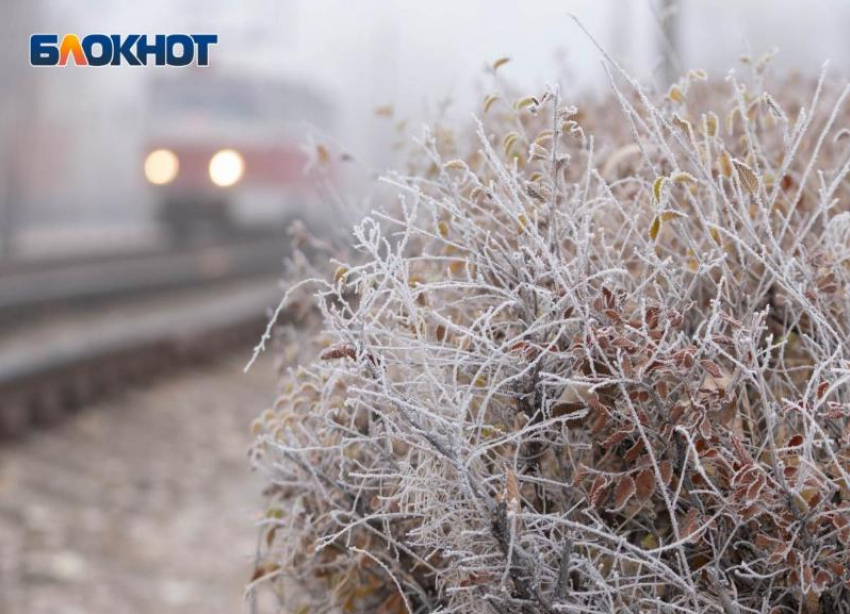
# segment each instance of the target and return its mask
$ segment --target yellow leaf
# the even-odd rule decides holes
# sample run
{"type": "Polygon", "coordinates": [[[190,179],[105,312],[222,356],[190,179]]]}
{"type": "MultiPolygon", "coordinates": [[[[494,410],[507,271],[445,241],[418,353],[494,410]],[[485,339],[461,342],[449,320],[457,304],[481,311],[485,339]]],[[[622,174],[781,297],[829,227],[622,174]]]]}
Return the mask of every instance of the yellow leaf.
{"type": "Polygon", "coordinates": [[[536,106],[540,104],[537,98],[533,96],[527,96],[520,99],[514,104],[514,109],[519,110],[531,106],[536,106]]]}
{"type": "Polygon", "coordinates": [[[710,112],[704,116],[704,125],[705,133],[710,137],[714,137],[717,135],[719,120],[716,114],[712,112],[710,112]]]}
{"type": "Polygon", "coordinates": [[[533,142],[536,144],[542,144],[547,141],[551,140],[553,138],[554,134],[552,130],[547,130],[540,132],[533,142]]]}
{"type": "Polygon", "coordinates": [[[681,89],[678,85],[673,85],[668,92],[668,97],[673,101],[679,103],[685,103],[685,97],[681,89]]]}
{"type": "Polygon", "coordinates": [[[328,163],[330,159],[330,155],[326,147],[321,144],[316,145],[316,150],[319,161],[324,164],[328,163]]]}
{"type": "Polygon", "coordinates": [[[720,170],[724,176],[729,177],[732,175],[732,165],[730,157],[726,151],[723,151],[720,156],[719,159],[720,170]]]}
{"type": "Polygon", "coordinates": [[[667,178],[663,176],[656,178],[653,184],[653,193],[654,199],[656,203],[660,202],[662,189],[667,178]]]}
{"type": "Polygon", "coordinates": [[[456,260],[452,262],[448,265],[448,269],[451,274],[456,275],[460,275],[465,269],[465,265],[466,265],[465,261],[456,260]]]}
{"type": "Polygon", "coordinates": [[[349,271],[349,269],[343,266],[341,266],[336,269],[334,276],[335,283],[343,282],[349,271]]]}
{"type": "Polygon", "coordinates": [[[649,550],[657,548],[659,543],[656,535],[652,533],[648,533],[641,539],[641,545],[644,549],[649,550]]]}
{"type": "Polygon", "coordinates": [[[674,174],[670,177],[670,180],[678,184],[694,184],[698,183],[696,179],[691,175],[685,171],[681,171],[674,174]]]}
{"type": "Polygon", "coordinates": [[[503,148],[506,155],[509,153],[511,148],[518,138],[520,136],[515,132],[509,132],[505,137],[503,143],[503,148]]]}
{"type": "Polygon", "coordinates": [[[528,223],[527,217],[524,213],[520,213],[517,219],[518,224],[518,228],[520,232],[524,232],[526,230],[528,223]]]}
{"type": "Polygon", "coordinates": [[[493,70],[497,70],[502,66],[509,62],[511,58],[505,57],[503,57],[496,60],[493,65],[493,70]]]}
{"type": "Polygon", "coordinates": [[[493,104],[499,99],[499,95],[492,94],[485,97],[484,102],[484,114],[488,113],[493,104]]]}
{"type": "Polygon", "coordinates": [[[449,232],[449,225],[444,221],[442,220],[437,223],[437,229],[440,236],[444,238],[448,236],[449,232]]]}
{"type": "Polygon", "coordinates": [[[653,221],[650,227],[650,236],[653,241],[655,241],[660,233],[661,227],[662,222],[660,217],[656,216],[653,221]]]}
{"type": "Polygon", "coordinates": [[[686,214],[676,211],[669,210],[661,213],[660,218],[661,222],[665,222],[670,221],[676,219],[686,218],[687,216],[686,214]]]}

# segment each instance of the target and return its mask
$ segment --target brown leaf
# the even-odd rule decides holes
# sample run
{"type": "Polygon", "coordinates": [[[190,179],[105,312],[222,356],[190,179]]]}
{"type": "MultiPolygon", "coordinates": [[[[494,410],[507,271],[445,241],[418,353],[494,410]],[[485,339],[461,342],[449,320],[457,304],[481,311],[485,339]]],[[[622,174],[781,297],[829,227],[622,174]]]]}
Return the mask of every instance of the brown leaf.
{"type": "Polygon", "coordinates": [[[254,582],[262,578],[270,575],[280,570],[281,569],[280,565],[273,563],[262,563],[257,566],[252,574],[250,582],[254,582]]]}
{"type": "Polygon", "coordinates": [[[444,324],[438,324],[435,330],[435,335],[437,340],[441,342],[445,340],[447,331],[444,324]]]}
{"type": "Polygon", "coordinates": [[[719,417],[720,422],[727,427],[731,425],[737,414],[737,406],[736,399],[733,397],[724,407],[724,408],[720,410],[719,417]]]}
{"type": "Polygon", "coordinates": [[[627,451],[624,456],[625,461],[630,463],[636,460],[644,450],[645,447],[642,439],[638,439],[627,451]]]}
{"type": "Polygon", "coordinates": [[[584,409],[585,405],[580,402],[560,401],[551,406],[551,412],[554,417],[559,417],[569,415],[584,409]]]}
{"type": "Polygon", "coordinates": [[[673,473],[673,467],[672,462],[668,460],[664,460],[659,464],[659,468],[661,475],[661,477],[665,485],[669,485],[672,479],[673,473]]]}
{"type": "Polygon", "coordinates": [[[510,61],[510,58],[506,57],[503,57],[496,60],[493,65],[493,69],[496,70],[510,61]]]}
{"type": "Polygon", "coordinates": [[[325,360],[339,359],[340,358],[347,357],[352,359],[356,359],[357,355],[354,347],[346,344],[340,344],[329,347],[320,353],[320,359],[325,360]]]}
{"type": "Polygon", "coordinates": [[[744,163],[736,159],[732,159],[732,164],[737,172],[742,184],[746,191],[752,194],[756,192],[758,188],[758,178],[755,172],[748,166],[744,163]]]}
{"type": "Polygon", "coordinates": [[[698,512],[697,508],[693,507],[687,511],[682,528],[682,536],[690,536],[694,534],[698,527],[698,512]]]}
{"type": "Polygon", "coordinates": [[[804,441],[803,435],[798,434],[793,436],[789,439],[787,443],[787,447],[797,447],[801,445],[804,441]]]}
{"type": "Polygon", "coordinates": [[[706,359],[700,360],[700,366],[714,378],[721,378],[722,374],[720,367],[715,363],[706,359]]]}
{"type": "Polygon", "coordinates": [[[628,475],[624,475],[619,481],[616,487],[614,495],[614,510],[619,510],[623,508],[629,500],[634,496],[636,489],[636,485],[634,479],[628,475]]]}
{"type": "Polygon", "coordinates": [[[646,309],[645,317],[648,328],[655,329],[658,325],[659,321],[660,309],[657,307],[650,307],[646,309]]]}
{"type": "Polygon", "coordinates": [[[509,466],[506,470],[505,493],[505,498],[509,508],[510,509],[518,510],[520,505],[520,492],[519,483],[516,474],[509,466]]]}
{"type": "Polygon", "coordinates": [[[628,435],[628,433],[624,431],[616,431],[610,436],[606,439],[600,444],[603,448],[608,449],[612,448],[617,445],[625,439],[628,435]]]}
{"type": "Polygon", "coordinates": [[[594,481],[590,489],[589,498],[590,504],[595,508],[599,508],[603,502],[608,489],[608,479],[600,475],[594,481]]]}
{"type": "Polygon", "coordinates": [[[591,434],[596,434],[602,431],[606,425],[608,421],[608,414],[604,410],[600,412],[597,412],[597,415],[591,427],[591,434]]]}
{"type": "Polygon", "coordinates": [[[656,482],[653,470],[648,468],[640,471],[635,479],[636,493],[637,498],[641,501],[646,501],[654,494],[656,482]]]}

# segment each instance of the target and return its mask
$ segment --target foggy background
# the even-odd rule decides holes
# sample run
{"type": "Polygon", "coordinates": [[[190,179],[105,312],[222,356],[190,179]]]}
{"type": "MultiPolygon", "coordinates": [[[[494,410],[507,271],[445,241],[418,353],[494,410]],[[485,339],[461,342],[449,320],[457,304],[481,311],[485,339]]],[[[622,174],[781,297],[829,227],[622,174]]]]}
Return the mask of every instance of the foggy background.
{"type": "MultiPolygon", "coordinates": [[[[401,164],[397,141],[412,138],[440,117],[464,127],[493,88],[492,63],[510,57],[497,76],[524,94],[540,94],[545,85],[559,83],[566,102],[608,90],[599,52],[570,17],[573,12],[598,41],[642,82],[666,89],[672,74],[661,30],[674,34],[682,71],[700,68],[721,79],[745,52],[755,58],[778,46],[773,72],[815,74],[831,58],[834,76],[850,72],[849,0],[680,0],[676,18],[664,20],[669,0],[0,0],[0,355],[0,614],[230,614],[246,611],[241,593],[255,566],[262,487],[252,476],[245,453],[253,438],[247,425],[273,404],[279,379],[277,356],[289,357],[297,346],[282,335],[245,376],[242,371],[283,292],[283,263],[295,241],[282,232],[294,216],[347,231],[352,223],[324,204],[302,172],[309,151],[349,201],[369,194],[372,176],[401,164]],[[30,67],[29,41],[31,34],[218,34],[208,67],[30,67]],[[349,152],[358,164],[338,164],[340,152],[349,152]],[[312,129],[320,135],[314,144],[301,150],[312,129]]],[[[292,308],[278,322],[311,329],[309,309],[292,308]]],[[[328,255],[304,242],[306,253],[327,266],[328,255]]]]}
{"type": "MultiPolygon", "coordinates": [[[[122,249],[154,240],[159,230],[152,214],[155,198],[140,169],[153,137],[174,130],[151,105],[151,82],[164,76],[180,80],[191,68],[152,67],[34,68],[29,65],[29,36],[33,33],[218,33],[219,41],[211,52],[211,72],[261,84],[283,83],[297,91],[307,91],[324,105],[319,128],[377,171],[393,164],[393,123],[374,115],[376,105],[393,105],[395,120],[407,119],[413,133],[441,101],[452,100],[448,113],[464,118],[477,106],[490,81],[482,67],[505,55],[513,59],[501,72],[513,83],[532,92],[548,82],[560,82],[566,92],[606,87],[598,53],[568,16],[573,12],[611,53],[643,80],[658,78],[661,2],[657,0],[575,0],[520,2],[473,0],[431,0],[425,2],[330,0],[149,0],[143,3],[126,0],[2,0],[0,31],[4,45],[0,71],[0,253],[25,257],[69,251],[122,249]]],[[[850,4],[839,0],[684,0],[678,18],[678,46],[684,68],[704,68],[721,77],[744,51],[757,57],[775,45],[781,49],[775,64],[815,74],[824,59],[831,59],[833,68],[846,72],[849,60],[846,27],[850,22],[850,4]]],[[[294,127],[309,116],[309,110],[281,104],[278,112],[294,127]]]]}

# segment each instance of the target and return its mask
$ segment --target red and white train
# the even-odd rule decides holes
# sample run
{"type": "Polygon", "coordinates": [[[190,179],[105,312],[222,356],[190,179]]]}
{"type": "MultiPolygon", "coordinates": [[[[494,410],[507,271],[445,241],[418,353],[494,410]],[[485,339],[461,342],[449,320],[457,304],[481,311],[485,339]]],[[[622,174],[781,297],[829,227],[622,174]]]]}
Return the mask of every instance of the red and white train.
{"type": "Polygon", "coordinates": [[[304,217],[310,191],[303,169],[306,161],[300,146],[307,125],[326,127],[331,112],[325,100],[309,89],[278,81],[219,75],[207,68],[191,71],[174,71],[168,77],[153,80],[150,85],[147,137],[143,160],[143,172],[154,194],[158,220],[175,241],[182,242],[201,235],[221,235],[252,229],[273,229],[296,217],[304,217]]]}

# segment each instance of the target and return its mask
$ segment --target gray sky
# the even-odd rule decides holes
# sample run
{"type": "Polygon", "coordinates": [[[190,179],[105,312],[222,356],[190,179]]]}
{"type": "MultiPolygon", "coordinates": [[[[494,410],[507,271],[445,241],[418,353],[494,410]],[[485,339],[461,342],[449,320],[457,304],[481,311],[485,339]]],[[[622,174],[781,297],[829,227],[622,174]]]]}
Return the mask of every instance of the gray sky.
{"type": "MultiPolygon", "coordinates": [[[[656,64],[658,25],[652,10],[656,0],[243,0],[34,0],[0,0],[7,23],[2,29],[16,43],[18,74],[34,82],[37,100],[26,102],[18,90],[6,88],[0,95],[5,125],[15,122],[16,113],[37,111],[39,126],[72,149],[54,172],[53,193],[45,183],[42,199],[59,198],[76,203],[71,211],[110,209],[120,216],[133,218],[112,203],[139,200],[138,148],[144,137],[143,99],[147,80],[157,71],[181,68],[31,69],[26,63],[26,42],[31,32],[123,33],[216,32],[221,38],[212,55],[213,70],[255,74],[259,80],[280,77],[311,83],[333,100],[338,113],[332,136],[379,168],[388,162],[391,138],[385,121],[373,115],[375,105],[393,104],[397,117],[413,118],[413,125],[428,119],[428,109],[448,97],[455,101],[454,112],[461,117],[476,109],[488,82],[482,67],[503,55],[513,59],[501,72],[520,88],[537,93],[546,82],[560,82],[567,92],[605,86],[599,53],[568,16],[574,12],[594,35],[637,76],[647,79],[656,64]]],[[[813,73],[830,57],[836,69],[847,72],[849,58],[846,31],[850,21],[850,2],[842,0],[682,0],[682,49],[685,68],[705,68],[715,75],[723,75],[749,43],[755,56],[774,46],[781,48],[776,65],[813,73]]]]}

